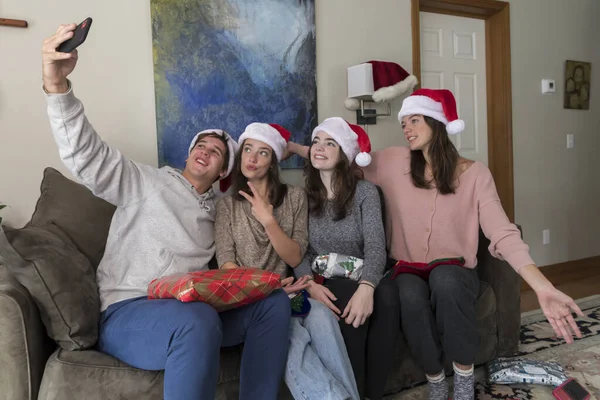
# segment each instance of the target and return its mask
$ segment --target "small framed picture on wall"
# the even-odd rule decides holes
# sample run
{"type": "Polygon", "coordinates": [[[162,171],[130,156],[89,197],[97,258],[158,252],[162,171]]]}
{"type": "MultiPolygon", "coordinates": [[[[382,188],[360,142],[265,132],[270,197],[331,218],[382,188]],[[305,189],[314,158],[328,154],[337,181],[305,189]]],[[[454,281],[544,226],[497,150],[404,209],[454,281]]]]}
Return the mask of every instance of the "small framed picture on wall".
{"type": "Polygon", "coordinates": [[[589,110],[591,73],[591,63],[578,61],[567,60],[565,70],[565,82],[564,105],[564,109],[570,109],[589,110]]]}

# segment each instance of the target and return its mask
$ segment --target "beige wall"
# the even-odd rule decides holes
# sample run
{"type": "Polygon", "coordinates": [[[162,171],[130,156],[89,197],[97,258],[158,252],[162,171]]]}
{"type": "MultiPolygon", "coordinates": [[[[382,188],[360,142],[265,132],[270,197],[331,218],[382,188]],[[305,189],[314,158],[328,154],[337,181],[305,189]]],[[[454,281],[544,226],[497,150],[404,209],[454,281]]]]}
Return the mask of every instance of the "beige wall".
{"type": "Polygon", "coordinates": [[[47,121],[44,96],[41,90],[41,44],[43,39],[54,32],[59,23],[78,22],[90,15],[95,19],[85,45],[81,47],[79,65],[72,76],[76,93],[84,102],[88,118],[108,143],[122,150],[125,155],[143,163],[157,165],[157,152],[149,1],[79,1],[75,0],[43,1],[0,0],[0,16],[29,20],[30,27],[25,30],[0,26],[0,201],[10,205],[4,214],[9,224],[20,226],[29,220],[39,194],[39,187],[44,167],[51,166],[69,174],[60,161],[47,121]],[[126,33],[128,40],[122,39],[126,33]]]}
{"type": "Polygon", "coordinates": [[[524,233],[535,261],[543,265],[600,255],[600,185],[598,153],[600,149],[600,48],[598,41],[600,30],[597,19],[600,14],[600,2],[596,0],[512,0],[511,5],[511,33],[513,108],[513,130],[516,221],[523,225],[524,233]],[[592,62],[591,98],[589,111],[563,109],[564,72],[566,59],[592,62]],[[557,93],[553,95],[541,95],[541,78],[556,79],[557,93]],[[542,245],[542,229],[551,229],[551,241],[549,245],[542,245]],[[575,148],[567,150],[566,146],[566,133],[575,134],[575,148]]]}
{"type": "MultiPolygon", "coordinates": [[[[40,92],[40,42],[65,18],[76,21],[89,15],[94,18],[94,25],[85,45],[81,49],[79,66],[73,76],[77,95],[85,102],[87,115],[106,141],[137,161],[155,165],[157,160],[149,1],[123,1],[84,2],[72,0],[23,2],[15,0],[0,0],[1,16],[28,19],[29,29],[0,28],[0,201],[12,206],[4,215],[11,225],[20,226],[29,220],[38,195],[42,171],[45,166],[52,166],[64,171],[48,128],[43,97],[40,92]],[[122,39],[122,33],[129,35],[127,42],[122,39]]],[[[562,110],[563,67],[565,59],[583,59],[600,66],[599,46],[593,47],[592,38],[600,37],[599,28],[592,25],[592,17],[600,12],[597,0],[516,0],[511,2],[513,70],[516,218],[523,226],[535,260],[543,265],[600,254],[600,236],[595,232],[600,223],[600,180],[592,173],[599,169],[592,152],[600,148],[598,96],[600,78],[593,80],[591,110],[587,112],[562,110]],[[542,96],[539,89],[541,77],[556,78],[558,93],[553,96],[542,96]],[[551,246],[541,246],[541,230],[551,229],[551,246]],[[576,133],[575,149],[566,151],[566,133],[576,133]]],[[[354,121],[355,116],[343,107],[346,90],[346,67],[370,59],[384,59],[398,62],[408,70],[412,69],[410,0],[379,0],[372,2],[353,0],[317,0],[317,57],[319,118],[338,115],[354,121]]],[[[378,118],[378,124],[369,128],[374,149],[403,143],[395,117],[378,118]]],[[[292,183],[302,183],[301,171],[285,171],[284,176],[292,183]]],[[[397,112],[401,102],[395,101],[392,109],[397,112]]]]}

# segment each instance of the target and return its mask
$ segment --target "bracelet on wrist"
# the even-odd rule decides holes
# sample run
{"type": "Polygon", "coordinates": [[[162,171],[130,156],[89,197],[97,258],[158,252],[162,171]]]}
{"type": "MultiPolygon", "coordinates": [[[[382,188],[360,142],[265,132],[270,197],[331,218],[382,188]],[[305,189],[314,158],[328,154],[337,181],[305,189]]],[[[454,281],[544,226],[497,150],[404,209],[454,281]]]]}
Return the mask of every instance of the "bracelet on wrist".
{"type": "Polygon", "coordinates": [[[362,281],[358,283],[360,284],[358,285],[364,285],[362,284],[369,286],[374,289],[376,288],[375,285],[370,282],[366,281],[362,281]]]}

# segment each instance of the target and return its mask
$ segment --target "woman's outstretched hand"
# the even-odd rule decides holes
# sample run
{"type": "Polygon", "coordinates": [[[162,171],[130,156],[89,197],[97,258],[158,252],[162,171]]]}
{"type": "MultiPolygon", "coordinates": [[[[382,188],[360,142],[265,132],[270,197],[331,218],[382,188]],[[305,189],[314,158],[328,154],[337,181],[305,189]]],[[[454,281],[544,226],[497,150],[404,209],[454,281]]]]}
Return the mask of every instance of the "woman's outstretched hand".
{"type": "Polygon", "coordinates": [[[536,293],[542,310],[558,337],[564,338],[567,343],[573,343],[573,334],[581,339],[582,335],[572,315],[573,312],[580,316],[585,316],[572,298],[552,286],[551,287],[543,289],[536,293]]]}
{"type": "Polygon", "coordinates": [[[573,343],[573,334],[579,338],[583,337],[572,315],[573,312],[580,316],[585,316],[572,298],[555,288],[553,284],[547,279],[536,265],[531,264],[525,266],[518,271],[520,275],[535,292],[542,310],[558,337],[564,338],[567,343],[573,343]]]}

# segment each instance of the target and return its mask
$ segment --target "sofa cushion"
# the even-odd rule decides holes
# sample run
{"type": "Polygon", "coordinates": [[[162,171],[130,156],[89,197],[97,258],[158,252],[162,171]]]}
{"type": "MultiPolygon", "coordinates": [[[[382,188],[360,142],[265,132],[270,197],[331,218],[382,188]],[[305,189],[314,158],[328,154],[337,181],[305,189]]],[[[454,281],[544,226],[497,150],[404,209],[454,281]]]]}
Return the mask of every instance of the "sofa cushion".
{"type": "Polygon", "coordinates": [[[0,261],[29,292],[35,301],[48,334],[60,347],[71,350],[85,349],[94,345],[97,340],[100,303],[94,271],[89,261],[75,246],[60,228],[52,224],[48,224],[43,227],[28,227],[7,232],[0,231],[0,261]]]}
{"type": "Polygon", "coordinates": [[[97,197],[86,187],[67,178],[54,168],[49,167],[44,170],[44,174],[41,186],[41,194],[37,202],[34,213],[28,226],[41,227],[50,222],[60,227],[69,237],[75,245],[89,260],[96,269],[103,255],[109,228],[115,206],[97,197]]]}
{"type": "MultiPolygon", "coordinates": [[[[132,399],[161,400],[163,396],[163,371],[147,371],[134,368],[106,354],[94,350],[78,351],[66,351],[59,349],[50,358],[47,363],[39,394],[38,400],[75,400],[84,399],[93,400],[116,399],[128,400],[132,399]]],[[[216,399],[227,399],[238,398],[239,368],[241,357],[241,346],[221,349],[220,370],[216,399]]]]}

